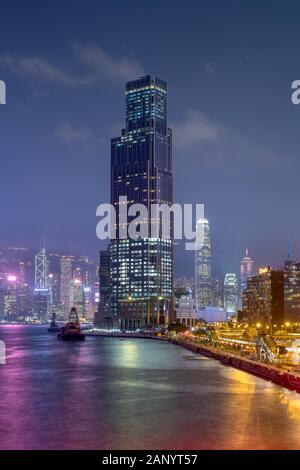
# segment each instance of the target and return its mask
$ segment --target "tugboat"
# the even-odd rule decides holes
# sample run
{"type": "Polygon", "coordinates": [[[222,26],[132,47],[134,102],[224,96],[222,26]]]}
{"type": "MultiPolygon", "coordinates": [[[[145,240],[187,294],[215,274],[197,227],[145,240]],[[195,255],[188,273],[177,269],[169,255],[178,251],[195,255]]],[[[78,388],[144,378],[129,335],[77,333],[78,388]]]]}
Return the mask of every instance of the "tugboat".
{"type": "Polygon", "coordinates": [[[53,313],[51,323],[49,329],[48,327],[48,332],[52,333],[57,332],[61,331],[60,330],[60,328],[57,322],[56,321],[56,315],[57,314],[53,313]]]}
{"type": "Polygon", "coordinates": [[[58,339],[64,341],[84,341],[86,336],[82,333],[76,308],[73,307],[70,312],[68,321],[61,329],[57,336],[58,339]]]}

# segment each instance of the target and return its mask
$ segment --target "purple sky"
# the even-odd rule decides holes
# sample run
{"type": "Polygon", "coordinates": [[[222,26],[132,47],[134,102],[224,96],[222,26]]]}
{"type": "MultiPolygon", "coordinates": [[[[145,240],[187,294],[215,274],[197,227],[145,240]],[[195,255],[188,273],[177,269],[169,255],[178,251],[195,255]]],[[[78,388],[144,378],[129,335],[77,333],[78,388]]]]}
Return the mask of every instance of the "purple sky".
{"type": "MultiPolygon", "coordinates": [[[[0,106],[0,145],[1,167],[0,177],[1,245],[16,244],[36,248],[44,237],[49,247],[91,255],[96,258],[98,249],[104,246],[95,236],[97,204],[109,201],[109,180],[110,138],[119,135],[124,122],[124,82],[147,73],[154,74],[168,81],[169,121],[174,133],[174,175],[175,201],[183,203],[204,203],[211,224],[213,259],[216,270],[221,273],[237,270],[246,245],[257,264],[280,265],[286,256],[288,227],[292,234],[292,251],[295,258],[300,259],[299,176],[300,172],[299,139],[300,107],[291,104],[291,81],[300,78],[300,63],[296,55],[300,38],[299,19],[300,7],[293,1],[276,6],[275,2],[206,1],[124,2],[75,1],[27,2],[13,0],[1,6],[0,52],[0,78],[7,83],[7,106],[0,106]]],[[[176,250],[176,272],[188,275],[193,273],[193,256],[178,246],[176,250]]]]}

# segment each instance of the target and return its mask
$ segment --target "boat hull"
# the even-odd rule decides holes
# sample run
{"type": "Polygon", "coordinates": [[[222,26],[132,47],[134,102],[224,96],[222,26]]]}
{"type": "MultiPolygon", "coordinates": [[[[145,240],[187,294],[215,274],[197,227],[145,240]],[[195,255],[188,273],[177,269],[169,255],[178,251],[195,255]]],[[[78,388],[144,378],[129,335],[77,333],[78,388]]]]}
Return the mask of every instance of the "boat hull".
{"type": "Polygon", "coordinates": [[[82,334],[58,334],[58,339],[64,341],[84,341],[85,339],[85,335],[81,333],[82,334]]]}

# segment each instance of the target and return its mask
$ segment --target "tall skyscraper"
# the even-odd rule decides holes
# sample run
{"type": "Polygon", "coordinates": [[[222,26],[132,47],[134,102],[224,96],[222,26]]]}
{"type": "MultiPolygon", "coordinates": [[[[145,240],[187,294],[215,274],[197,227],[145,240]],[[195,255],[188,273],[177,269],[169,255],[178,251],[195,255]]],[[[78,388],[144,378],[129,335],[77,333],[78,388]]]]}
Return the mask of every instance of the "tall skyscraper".
{"type": "Polygon", "coordinates": [[[74,258],[70,256],[61,256],[60,283],[60,301],[62,305],[63,313],[64,317],[67,318],[69,314],[73,302],[72,293],[72,269],[74,258]]]}
{"type": "Polygon", "coordinates": [[[56,253],[47,253],[48,265],[48,286],[49,292],[48,313],[50,318],[53,313],[60,314],[60,309],[60,270],[61,258],[60,254],[56,253]]]}
{"type": "Polygon", "coordinates": [[[253,275],[253,266],[254,264],[252,258],[250,257],[248,252],[248,248],[246,248],[245,256],[240,263],[240,293],[242,294],[243,289],[245,289],[247,285],[247,279],[253,275]]]}
{"type": "Polygon", "coordinates": [[[224,309],[226,313],[227,313],[229,317],[234,315],[236,313],[238,301],[238,281],[235,273],[228,273],[225,275],[224,284],[224,309]]]}
{"type": "MultiPolygon", "coordinates": [[[[146,76],[126,84],[126,124],[121,136],[111,140],[111,201],[119,217],[119,197],[126,196],[129,204],[140,203],[146,206],[149,212],[151,204],[172,204],[172,134],[167,125],[167,84],[162,80],[150,76],[146,76]]],[[[118,239],[119,230],[117,226],[117,239],[112,241],[110,248],[111,306],[113,322],[118,327],[124,329],[133,329],[150,325],[166,324],[171,319],[172,311],[173,265],[173,239],[163,238],[161,231],[157,237],[152,238],[148,229],[148,236],[135,240],[131,238],[118,239]]]]}
{"type": "Polygon", "coordinates": [[[42,321],[47,321],[48,297],[49,293],[48,284],[48,278],[47,274],[48,264],[45,247],[43,246],[39,252],[35,256],[35,278],[34,301],[34,312],[38,319],[42,321]]]}
{"type": "Polygon", "coordinates": [[[203,309],[207,306],[212,305],[212,290],[211,255],[210,227],[207,219],[198,219],[196,226],[196,235],[195,266],[195,297],[196,307],[199,309],[203,309]]]}

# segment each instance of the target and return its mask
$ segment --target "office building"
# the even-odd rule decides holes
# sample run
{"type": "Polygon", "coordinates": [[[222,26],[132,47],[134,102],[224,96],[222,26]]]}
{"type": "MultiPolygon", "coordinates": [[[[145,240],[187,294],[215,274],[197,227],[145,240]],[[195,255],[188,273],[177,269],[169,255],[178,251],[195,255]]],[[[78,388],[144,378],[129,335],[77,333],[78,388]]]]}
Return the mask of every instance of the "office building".
{"type": "Polygon", "coordinates": [[[62,310],[64,318],[67,319],[70,312],[70,310],[73,305],[73,291],[72,287],[73,275],[73,265],[74,257],[62,255],[60,261],[61,265],[60,266],[60,302],[62,306],[62,310]]]}
{"type": "Polygon", "coordinates": [[[247,279],[247,287],[243,290],[242,303],[242,318],[252,324],[259,323],[264,326],[275,327],[280,327],[284,319],[284,275],[282,270],[273,270],[269,267],[264,267],[259,269],[258,274],[247,279]]]}
{"type": "Polygon", "coordinates": [[[207,219],[198,219],[196,226],[196,238],[195,261],[195,300],[197,309],[203,309],[207,306],[212,305],[213,300],[212,297],[212,280],[211,257],[211,251],[210,228],[209,223],[207,219]]]}
{"type": "Polygon", "coordinates": [[[238,281],[235,273],[228,273],[225,275],[224,284],[223,301],[224,305],[224,309],[228,316],[229,317],[230,317],[236,314],[238,303],[238,281]]]}
{"type": "MultiPolygon", "coordinates": [[[[126,124],[121,136],[111,140],[111,202],[116,210],[118,223],[121,208],[119,204],[119,197],[127,197],[127,208],[136,203],[144,204],[150,213],[152,204],[172,204],[172,134],[167,125],[167,84],[162,80],[150,76],[146,76],[126,84],[126,124]]],[[[151,236],[149,219],[141,221],[148,224],[147,236],[135,239],[129,237],[120,240],[120,227],[117,226],[117,239],[110,241],[110,269],[111,291],[110,303],[113,322],[117,328],[128,330],[150,326],[165,325],[171,320],[173,309],[173,250],[172,235],[164,238],[158,218],[152,221],[159,229],[155,237],[151,236]]],[[[129,224],[133,218],[128,217],[129,224]]]]}
{"type": "Polygon", "coordinates": [[[290,260],[286,260],[284,267],[284,317],[285,321],[294,322],[300,322],[300,263],[296,263],[290,260]]]}
{"type": "Polygon", "coordinates": [[[247,279],[253,275],[254,274],[253,269],[254,264],[252,259],[249,255],[248,248],[246,248],[245,256],[244,257],[240,263],[240,295],[242,295],[242,292],[245,287],[246,289],[247,283],[247,279]]]}

